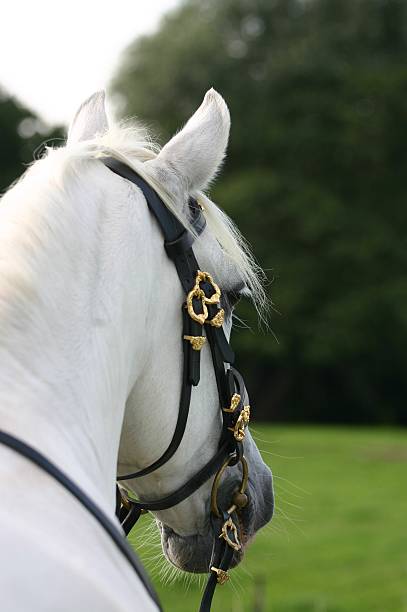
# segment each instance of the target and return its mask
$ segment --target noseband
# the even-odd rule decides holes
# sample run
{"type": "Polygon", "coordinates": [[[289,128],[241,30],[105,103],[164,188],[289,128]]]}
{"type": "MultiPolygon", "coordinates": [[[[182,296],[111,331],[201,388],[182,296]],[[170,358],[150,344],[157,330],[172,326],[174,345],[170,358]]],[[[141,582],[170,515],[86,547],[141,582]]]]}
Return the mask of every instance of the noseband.
{"type": "MultiPolygon", "coordinates": [[[[210,506],[210,521],[214,536],[210,572],[200,607],[200,612],[209,612],[216,585],[225,583],[228,578],[227,571],[232,561],[234,552],[241,550],[237,525],[237,512],[247,505],[248,465],[243,453],[243,443],[250,414],[247,392],[241,375],[233,366],[234,354],[223,332],[224,311],[220,304],[221,290],[208,272],[201,271],[192,249],[195,238],[203,232],[206,222],[203,212],[196,200],[190,197],[188,205],[189,220],[192,230],[187,229],[168,208],[148,183],[129,167],[116,159],[108,157],[101,160],[109,170],[140,187],[149,208],[158,223],[164,238],[164,247],[168,256],[173,262],[186,297],[182,310],[183,374],[177,422],[172,439],[164,453],[153,463],[137,472],[118,476],[117,481],[124,481],[141,477],[151,473],[166,463],[176,452],[183,438],[189,413],[192,387],[200,383],[200,351],[207,341],[210,348],[216,381],[222,418],[222,430],[217,450],[214,457],[177,490],[159,500],[135,500],[130,498],[121,485],[117,487],[116,512],[126,536],[143,512],[164,510],[177,505],[195,492],[214,475],[210,506]],[[219,506],[218,491],[222,477],[228,468],[237,465],[241,466],[241,480],[226,509],[219,506]]],[[[161,609],[156,595],[149,582],[139,561],[110,520],[74,482],[43,455],[21,440],[5,432],[0,431],[0,443],[6,445],[33,462],[52,476],[74,495],[100,523],[136,571],[156,604],[161,609]]]]}

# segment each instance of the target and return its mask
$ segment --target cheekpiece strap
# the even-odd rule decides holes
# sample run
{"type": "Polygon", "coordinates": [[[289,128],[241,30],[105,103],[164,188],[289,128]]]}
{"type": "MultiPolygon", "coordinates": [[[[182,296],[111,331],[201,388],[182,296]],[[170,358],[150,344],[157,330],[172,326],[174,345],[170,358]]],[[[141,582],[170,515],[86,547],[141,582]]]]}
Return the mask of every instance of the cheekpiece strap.
{"type": "Polygon", "coordinates": [[[136,184],[142,191],[149,207],[163,232],[166,253],[173,262],[187,299],[183,307],[183,376],[178,418],[174,434],[169,446],[160,458],[148,467],[136,473],[120,476],[118,480],[136,478],[150,473],[168,461],[178,448],[184,433],[188,417],[192,386],[198,385],[200,378],[200,351],[207,342],[210,348],[222,414],[223,427],[217,454],[187,482],[174,492],[159,500],[136,501],[121,495],[118,513],[125,534],[129,532],[143,511],[165,510],[176,505],[188,497],[215,474],[211,497],[211,522],[214,533],[214,546],[209,577],[199,612],[209,612],[216,584],[223,584],[228,578],[227,570],[230,566],[234,552],[241,549],[234,511],[247,505],[248,464],[243,454],[243,442],[250,415],[246,389],[242,377],[233,366],[235,355],[224,334],[223,326],[225,314],[220,302],[221,290],[209,273],[200,270],[192,248],[195,238],[203,232],[206,222],[198,202],[190,197],[188,205],[191,229],[185,227],[167,207],[147,182],[128,166],[113,158],[104,158],[103,163],[112,171],[136,184]],[[242,479],[239,490],[234,494],[230,507],[226,510],[219,509],[217,501],[217,493],[223,473],[227,468],[241,463],[242,479]]]}

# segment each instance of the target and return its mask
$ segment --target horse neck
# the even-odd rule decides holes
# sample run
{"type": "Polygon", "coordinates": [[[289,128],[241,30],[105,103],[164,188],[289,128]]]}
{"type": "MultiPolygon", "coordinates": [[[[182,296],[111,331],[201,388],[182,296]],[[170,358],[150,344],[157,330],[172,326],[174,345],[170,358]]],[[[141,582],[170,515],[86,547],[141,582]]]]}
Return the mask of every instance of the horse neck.
{"type": "MultiPolygon", "coordinates": [[[[54,169],[48,192],[35,195],[40,179],[36,168],[3,198],[0,214],[0,376],[0,427],[20,437],[40,450],[105,506],[113,507],[115,474],[125,402],[143,357],[143,326],[136,319],[146,308],[146,284],[137,287],[137,279],[142,279],[140,267],[147,263],[137,253],[135,227],[143,223],[143,207],[137,207],[129,198],[129,188],[97,162],[90,162],[77,177],[58,167],[54,169]]],[[[144,228],[144,239],[148,234],[148,228],[144,228]]]]}

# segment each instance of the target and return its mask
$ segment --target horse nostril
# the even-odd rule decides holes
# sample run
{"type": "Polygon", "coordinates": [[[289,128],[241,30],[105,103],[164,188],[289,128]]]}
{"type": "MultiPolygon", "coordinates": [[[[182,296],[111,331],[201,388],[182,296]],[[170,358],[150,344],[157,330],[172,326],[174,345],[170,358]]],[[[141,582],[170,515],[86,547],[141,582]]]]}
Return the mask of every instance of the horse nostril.
{"type": "Polygon", "coordinates": [[[248,501],[248,497],[246,494],[239,491],[236,491],[233,496],[232,501],[232,503],[238,507],[239,508],[243,508],[247,505],[248,501]]]}

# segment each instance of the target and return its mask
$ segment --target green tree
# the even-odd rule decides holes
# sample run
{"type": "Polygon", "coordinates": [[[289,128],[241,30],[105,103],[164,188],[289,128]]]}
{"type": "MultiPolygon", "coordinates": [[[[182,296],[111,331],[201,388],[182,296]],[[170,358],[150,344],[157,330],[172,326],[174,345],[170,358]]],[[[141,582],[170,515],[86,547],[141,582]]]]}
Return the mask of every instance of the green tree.
{"type": "Polygon", "coordinates": [[[0,88],[0,133],[1,137],[0,158],[0,191],[2,192],[8,188],[12,182],[22,174],[28,164],[32,162],[35,154],[40,154],[41,145],[46,141],[63,137],[61,128],[52,129],[44,124],[34,113],[25,107],[19,102],[0,88]]]}
{"type": "MultiPolygon", "coordinates": [[[[404,140],[407,132],[407,4],[400,0],[189,0],[163,20],[157,33],[137,40],[128,48],[112,87],[125,101],[125,114],[135,114],[152,125],[163,141],[187,119],[201,101],[204,92],[212,85],[224,95],[231,109],[232,130],[229,154],[224,173],[211,196],[235,219],[273,281],[269,287],[278,313],[272,315],[272,327],[279,341],[238,329],[235,335],[243,367],[250,371],[250,388],[257,398],[258,411],[264,418],[336,421],[407,422],[404,406],[407,386],[403,368],[407,344],[406,215],[404,178],[407,156],[404,140]]],[[[244,306],[241,314],[254,324],[248,309],[244,306]]]]}

